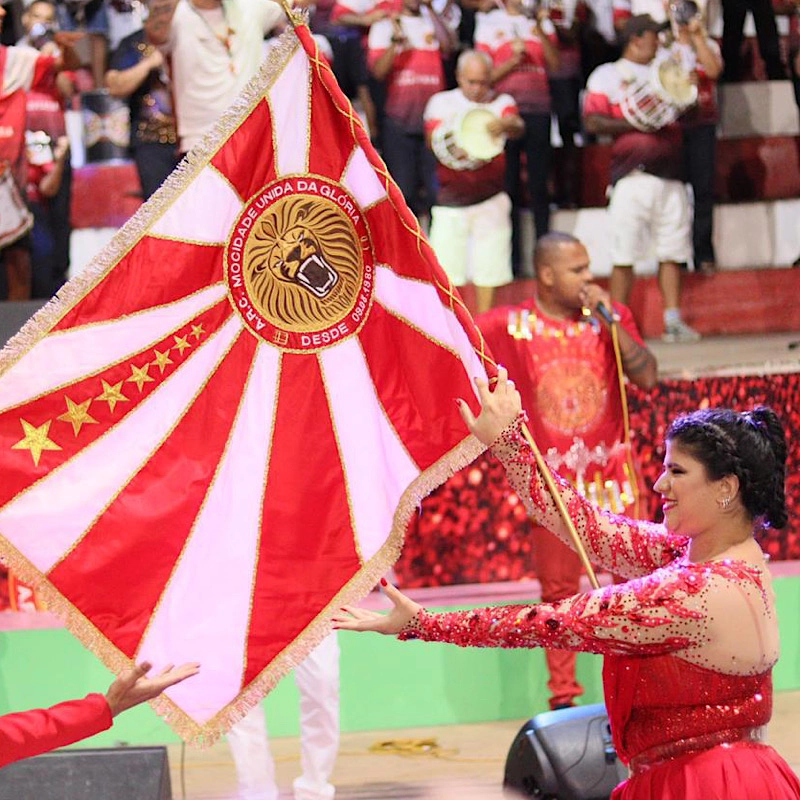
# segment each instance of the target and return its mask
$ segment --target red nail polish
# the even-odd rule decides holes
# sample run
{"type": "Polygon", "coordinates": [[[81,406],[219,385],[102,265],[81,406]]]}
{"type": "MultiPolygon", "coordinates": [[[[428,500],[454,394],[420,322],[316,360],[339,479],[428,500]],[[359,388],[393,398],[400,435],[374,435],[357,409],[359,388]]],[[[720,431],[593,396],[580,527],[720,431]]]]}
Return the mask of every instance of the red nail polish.
{"type": "Polygon", "coordinates": [[[382,586],[387,586],[388,584],[387,580],[385,578],[381,578],[380,582],[382,586]]]}

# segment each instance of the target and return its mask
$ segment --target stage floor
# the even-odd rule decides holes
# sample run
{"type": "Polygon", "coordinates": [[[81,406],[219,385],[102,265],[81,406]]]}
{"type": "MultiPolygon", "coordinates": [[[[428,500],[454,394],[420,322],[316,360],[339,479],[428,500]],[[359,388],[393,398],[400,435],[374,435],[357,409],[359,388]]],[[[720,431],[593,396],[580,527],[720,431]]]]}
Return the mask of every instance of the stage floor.
{"type": "MultiPolygon", "coordinates": [[[[446,800],[456,797],[472,800],[493,800],[501,798],[500,788],[507,751],[524,720],[467,725],[376,731],[344,734],[333,778],[339,800],[371,800],[424,798],[446,800]],[[370,752],[370,746],[382,743],[381,753],[370,752]],[[405,748],[409,755],[396,755],[398,747],[405,748]],[[427,749],[420,746],[425,740],[432,740],[427,749]]],[[[176,800],[237,800],[235,772],[227,743],[222,742],[207,750],[186,749],[183,785],[181,777],[181,745],[169,745],[173,793],[176,800]],[[185,796],[180,788],[185,784],[185,796]]],[[[768,735],[769,741],[790,763],[795,772],[800,772],[800,741],[796,734],[800,710],[800,691],[776,693],[774,714],[768,735]]],[[[281,738],[271,742],[282,800],[292,799],[291,782],[300,772],[299,738],[281,738]]]]}
{"type": "Polygon", "coordinates": [[[691,344],[667,344],[655,339],[646,342],[658,360],[659,377],[663,379],[670,378],[690,379],[700,376],[724,375],[761,374],[800,371],[800,331],[774,334],[708,337],[691,344]]]}

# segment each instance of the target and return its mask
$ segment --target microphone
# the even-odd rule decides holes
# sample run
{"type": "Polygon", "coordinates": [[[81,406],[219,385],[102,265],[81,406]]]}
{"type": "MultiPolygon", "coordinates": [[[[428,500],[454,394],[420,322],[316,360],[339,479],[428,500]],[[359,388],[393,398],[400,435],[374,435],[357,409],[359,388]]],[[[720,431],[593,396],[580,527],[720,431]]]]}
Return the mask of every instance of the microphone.
{"type": "Polygon", "coordinates": [[[612,312],[600,301],[595,308],[595,312],[608,326],[612,326],[616,321],[612,312]]]}

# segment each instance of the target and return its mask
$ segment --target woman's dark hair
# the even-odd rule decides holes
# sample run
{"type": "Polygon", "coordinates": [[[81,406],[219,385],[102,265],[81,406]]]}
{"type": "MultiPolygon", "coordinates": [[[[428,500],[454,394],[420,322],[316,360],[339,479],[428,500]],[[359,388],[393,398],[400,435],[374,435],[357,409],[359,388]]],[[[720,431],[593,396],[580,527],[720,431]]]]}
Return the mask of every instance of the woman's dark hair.
{"type": "Polygon", "coordinates": [[[666,438],[679,444],[704,465],[710,479],[718,480],[728,475],[734,475],[738,478],[742,502],[751,516],[774,528],[783,528],[789,520],[785,497],[785,478],[787,451],[785,432],[779,419],[772,409],[762,406],[743,413],[725,409],[700,410],[677,418],[669,428],[666,438]]]}

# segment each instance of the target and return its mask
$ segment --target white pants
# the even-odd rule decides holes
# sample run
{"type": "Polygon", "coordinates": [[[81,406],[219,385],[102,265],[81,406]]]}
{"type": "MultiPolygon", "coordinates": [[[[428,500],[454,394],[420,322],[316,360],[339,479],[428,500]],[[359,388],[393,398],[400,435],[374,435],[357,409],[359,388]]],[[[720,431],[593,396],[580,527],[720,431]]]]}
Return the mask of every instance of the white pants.
{"type": "Polygon", "coordinates": [[[457,207],[433,206],[431,215],[430,243],[442,267],[455,286],[462,286],[470,282],[477,286],[494,287],[510,283],[512,279],[511,254],[511,202],[507,194],[501,192],[487,200],[470,206],[457,207]]]}
{"type": "Polygon", "coordinates": [[[691,236],[692,214],[685,185],[681,181],[665,179],[635,170],[617,182],[612,191],[609,207],[612,235],[611,257],[613,265],[632,266],[635,262],[649,258],[654,254],[659,263],[669,261],[684,263],[691,259],[692,251],[692,241],[691,236]]]}
{"type": "MultiPolygon", "coordinates": [[[[300,696],[301,759],[302,775],[293,782],[294,795],[297,800],[332,800],[336,790],[329,781],[339,747],[339,649],[336,634],[331,634],[293,671],[300,696]]],[[[279,792],[276,784],[274,762],[269,750],[265,715],[260,703],[229,731],[227,737],[236,767],[240,800],[277,800],[279,792]]]]}

